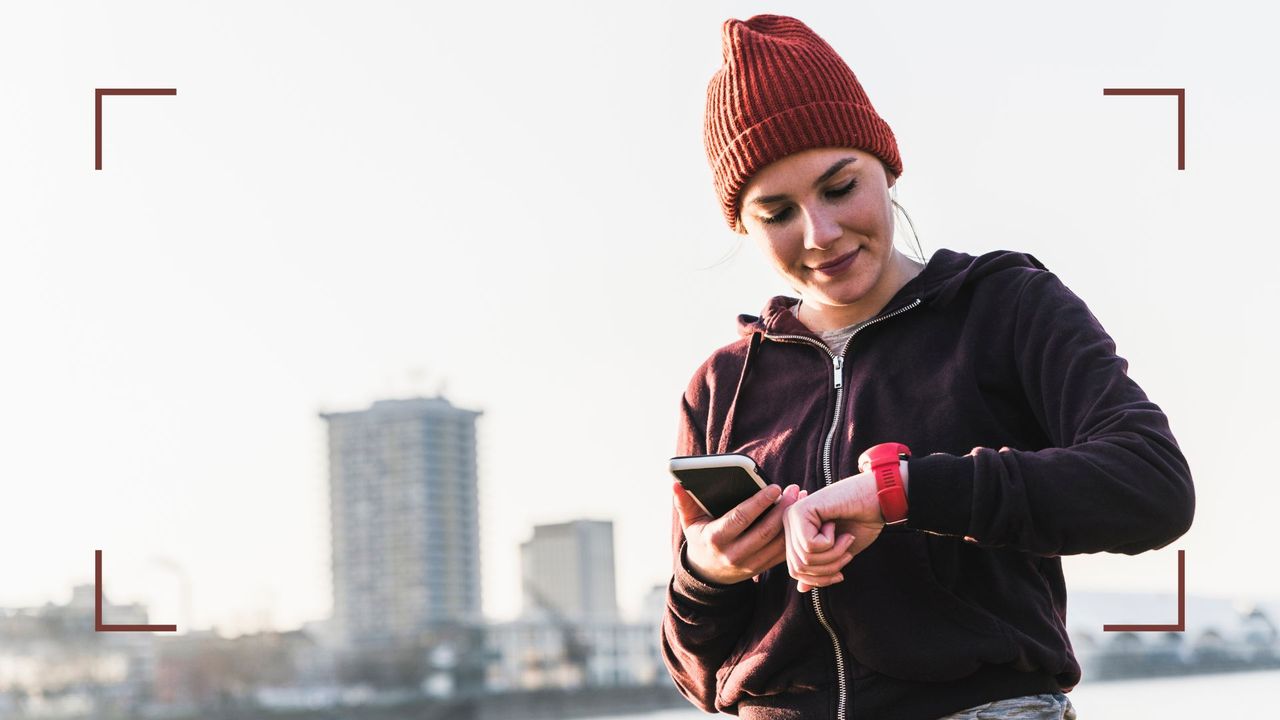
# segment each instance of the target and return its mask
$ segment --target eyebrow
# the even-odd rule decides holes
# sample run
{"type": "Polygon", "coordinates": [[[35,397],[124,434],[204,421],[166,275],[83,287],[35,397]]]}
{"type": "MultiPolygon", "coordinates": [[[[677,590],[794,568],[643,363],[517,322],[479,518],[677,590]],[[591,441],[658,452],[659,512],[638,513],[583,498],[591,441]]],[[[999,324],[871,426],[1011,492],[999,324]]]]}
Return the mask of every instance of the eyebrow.
{"type": "MultiPolygon", "coordinates": [[[[847,165],[857,161],[857,157],[848,157],[834,163],[823,173],[817,178],[813,184],[815,188],[819,186],[847,165]]],[[[752,199],[751,204],[759,205],[763,205],[787,199],[787,195],[783,194],[774,194],[776,195],[763,196],[752,199]]]]}

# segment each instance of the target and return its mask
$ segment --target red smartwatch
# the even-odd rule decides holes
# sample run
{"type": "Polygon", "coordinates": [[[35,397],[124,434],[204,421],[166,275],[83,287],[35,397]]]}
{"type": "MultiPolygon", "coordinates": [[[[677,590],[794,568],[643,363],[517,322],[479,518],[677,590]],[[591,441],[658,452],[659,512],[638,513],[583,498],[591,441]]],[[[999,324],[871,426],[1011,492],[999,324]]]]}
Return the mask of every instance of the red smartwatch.
{"type": "Polygon", "coordinates": [[[869,470],[874,474],[880,506],[886,524],[894,524],[904,522],[907,518],[907,499],[901,476],[900,462],[910,458],[910,450],[906,445],[899,443],[881,443],[868,449],[859,457],[858,466],[860,471],[865,472],[869,470]]]}

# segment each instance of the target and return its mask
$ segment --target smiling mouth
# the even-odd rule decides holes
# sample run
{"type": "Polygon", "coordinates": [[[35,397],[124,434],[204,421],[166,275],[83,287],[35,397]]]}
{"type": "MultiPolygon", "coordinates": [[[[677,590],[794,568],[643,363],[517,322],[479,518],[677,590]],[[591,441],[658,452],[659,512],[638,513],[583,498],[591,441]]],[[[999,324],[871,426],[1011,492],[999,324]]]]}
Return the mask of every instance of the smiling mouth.
{"type": "Polygon", "coordinates": [[[820,272],[825,272],[837,267],[845,264],[857,254],[861,248],[859,248],[846,255],[832,261],[810,269],[820,272]]]}

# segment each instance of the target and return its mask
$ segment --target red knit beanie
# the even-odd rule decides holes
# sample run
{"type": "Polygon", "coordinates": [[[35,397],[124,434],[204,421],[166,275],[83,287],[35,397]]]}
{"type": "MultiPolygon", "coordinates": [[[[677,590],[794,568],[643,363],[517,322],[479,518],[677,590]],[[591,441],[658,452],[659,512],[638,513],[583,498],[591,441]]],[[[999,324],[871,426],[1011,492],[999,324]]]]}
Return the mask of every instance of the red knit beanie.
{"type": "Polygon", "coordinates": [[[853,147],[878,156],[895,175],[902,175],[902,164],[893,132],[873,107],[852,71],[830,46],[801,21],[787,16],[757,15],[745,21],[731,19],[722,24],[723,65],[709,81],[704,122],[704,143],[725,217],[731,227],[736,226],[739,193],[753,174],[776,160],[806,149],[825,147],[853,147]]]}

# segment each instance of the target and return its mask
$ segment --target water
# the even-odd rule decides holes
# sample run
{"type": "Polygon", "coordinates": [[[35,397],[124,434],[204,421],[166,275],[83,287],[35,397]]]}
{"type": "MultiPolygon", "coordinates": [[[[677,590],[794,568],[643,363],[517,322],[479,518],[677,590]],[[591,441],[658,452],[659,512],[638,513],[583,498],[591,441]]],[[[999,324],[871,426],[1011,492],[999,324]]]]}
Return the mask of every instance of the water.
{"type": "MultiPolygon", "coordinates": [[[[1207,675],[1083,684],[1068,694],[1079,715],[1080,720],[1201,720],[1205,718],[1221,718],[1225,720],[1240,718],[1280,718],[1275,699],[1280,687],[1280,671],[1207,675]]],[[[711,716],[690,706],[689,710],[678,710],[604,718],[599,720],[697,720],[711,716]]]]}

